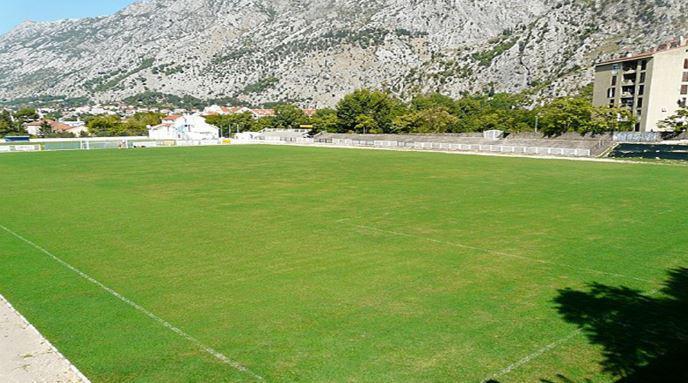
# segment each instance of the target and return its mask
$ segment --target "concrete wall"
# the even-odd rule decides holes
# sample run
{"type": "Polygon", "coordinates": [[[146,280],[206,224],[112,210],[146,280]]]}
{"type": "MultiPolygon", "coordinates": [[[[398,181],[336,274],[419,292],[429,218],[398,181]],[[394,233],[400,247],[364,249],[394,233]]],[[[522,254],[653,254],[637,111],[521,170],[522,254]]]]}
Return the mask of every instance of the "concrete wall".
{"type": "Polygon", "coordinates": [[[656,53],[651,66],[648,68],[649,88],[646,88],[646,97],[647,106],[645,116],[643,116],[644,126],[646,131],[659,131],[657,123],[675,114],[679,107],[678,102],[681,97],[680,92],[682,81],[684,60],[688,57],[688,47],[656,53]]]}

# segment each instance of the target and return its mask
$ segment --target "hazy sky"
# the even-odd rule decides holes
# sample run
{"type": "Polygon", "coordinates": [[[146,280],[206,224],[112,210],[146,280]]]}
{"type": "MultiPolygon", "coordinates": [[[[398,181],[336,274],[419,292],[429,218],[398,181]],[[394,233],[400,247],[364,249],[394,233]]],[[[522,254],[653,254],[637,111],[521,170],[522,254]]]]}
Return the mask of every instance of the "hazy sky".
{"type": "Polygon", "coordinates": [[[26,20],[39,21],[46,21],[70,18],[79,18],[93,16],[98,16],[111,14],[129,4],[134,2],[134,0],[0,0],[0,34],[4,33],[10,30],[15,26],[26,20]]]}

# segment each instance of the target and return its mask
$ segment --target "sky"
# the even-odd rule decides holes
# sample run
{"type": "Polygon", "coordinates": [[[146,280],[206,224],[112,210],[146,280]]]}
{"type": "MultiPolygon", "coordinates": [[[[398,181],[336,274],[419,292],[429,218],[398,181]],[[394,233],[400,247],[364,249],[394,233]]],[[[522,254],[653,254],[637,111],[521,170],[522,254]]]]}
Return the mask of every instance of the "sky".
{"type": "Polygon", "coordinates": [[[19,24],[27,20],[36,21],[48,21],[72,18],[78,18],[108,15],[113,13],[134,2],[134,0],[0,0],[0,34],[7,32],[19,24]]]}

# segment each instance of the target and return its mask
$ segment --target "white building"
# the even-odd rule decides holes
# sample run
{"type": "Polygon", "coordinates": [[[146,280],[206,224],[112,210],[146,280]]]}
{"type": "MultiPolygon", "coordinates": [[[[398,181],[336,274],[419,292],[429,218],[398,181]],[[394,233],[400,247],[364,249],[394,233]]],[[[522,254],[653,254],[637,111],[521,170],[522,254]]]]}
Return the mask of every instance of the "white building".
{"type": "Polygon", "coordinates": [[[175,140],[196,141],[219,140],[219,129],[216,127],[207,123],[203,117],[199,115],[185,115],[183,116],[168,116],[163,119],[161,124],[149,128],[149,136],[151,139],[164,140],[175,140]]]}

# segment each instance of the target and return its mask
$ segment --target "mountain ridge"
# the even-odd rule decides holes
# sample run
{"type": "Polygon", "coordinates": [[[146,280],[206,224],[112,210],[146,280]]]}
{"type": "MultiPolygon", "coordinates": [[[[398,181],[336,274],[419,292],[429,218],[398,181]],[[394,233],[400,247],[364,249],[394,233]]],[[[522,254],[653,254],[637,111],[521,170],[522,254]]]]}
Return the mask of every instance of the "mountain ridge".
{"type": "Polygon", "coordinates": [[[570,93],[591,81],[593,61],[628,50],[648,48],[688,30],[688,4],[675,0],[556,0],[525,0],[518,3],[504,0],[378,0],[362,3],[351,0],[149,0],[137,2],[109,16],[42,23],[24,23],[0,37],[0,99],[43,95],[93,98],[98,101],[116,101],[148,91],[202,98],[234,98],[251,103],[290,101],[310,106],[331,106],[344,94],[361,87],[383,88],[403,97],[419,92],[440,91],[453,96],[475,92],[499,91],[518,92],[526,90],[543,97],[570,93]]]}

